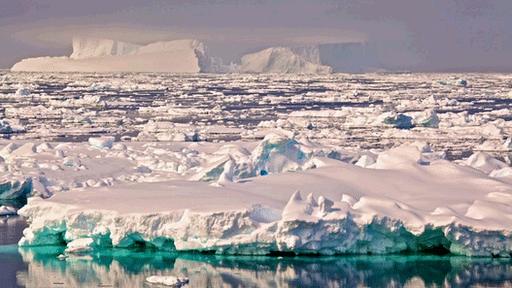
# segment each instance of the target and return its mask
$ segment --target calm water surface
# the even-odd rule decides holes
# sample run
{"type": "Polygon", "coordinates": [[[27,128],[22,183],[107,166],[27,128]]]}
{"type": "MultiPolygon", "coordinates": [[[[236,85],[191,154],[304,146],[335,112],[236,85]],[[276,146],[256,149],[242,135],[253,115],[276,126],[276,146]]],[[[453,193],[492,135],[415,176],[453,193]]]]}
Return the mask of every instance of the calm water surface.
{"type": "Polygon", "coordinates": [[[493,287],[512,287],[512,261],[507,259],[476,258],[441,256],[378,256],[312,257],[235,257],[193,254],[182,254],[174,255],[168,252],[116,250],[105,251],[85,256],[75,256],[60,260],[56,257],[63,252],[63,247],[45,247],[19,248],[15,245],[25,224],[21,218],[11,218],[0,222],[0,288],[19,287],[159,287],[145,282],[145,278],[151,275],[165,275],[184,276],[190,279],[189,287],[389,287],[470,287],[474,286],[493,287]]]}
{"type": "Polygon", "coordinates": [[[0,246],[0,287],[158,287],[145,283],[145,278],[151,275],[176,275],[185,276],[190,279],[190,287],[394,287],[464,287],[477,286],[498,287],[512,287],[512,263],[508,260],[476,258],[429,256],[373,256],[308,258],[308,257],[279,258],[265,257],[233,257],[206,255],[172,255],[168,253],[138,251],[116,250],[80,257],[76,256],[60,260],[56,257],[62,252],[63,247],[52,247],[20,249],[14,245],[0,246]]]}

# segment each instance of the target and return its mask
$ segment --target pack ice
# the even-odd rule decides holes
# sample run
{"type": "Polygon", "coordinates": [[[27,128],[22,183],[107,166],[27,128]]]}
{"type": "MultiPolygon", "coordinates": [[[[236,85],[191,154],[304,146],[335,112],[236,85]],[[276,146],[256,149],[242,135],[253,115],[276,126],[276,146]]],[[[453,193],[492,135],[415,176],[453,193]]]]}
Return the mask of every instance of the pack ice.
{"type": "MultiPolygon", "coordinates": [[[[27,171],[39,167],[53,196],[48,199],[32,197],[18,213],[28,218],[29,225],[18,245],[24,246],[65,244],[67,253],[82,253],[114,247],[148,247],[171,251],[206,251],[222,254],[266,255],[280,253],[319,254],[379,254],[428,251],[449,252],[460,255],[509,257],[512,250],[512,181],[506,176],[504,163],[482,152],[464,161],[453,162],[446,160],[424,143],[409,143],[388,150],[368,152],[345,157],[326,142],[314,142],[284,132],[270,134],[260,142],[200,143],[160,143],[114,142],[109,138],[96,139],[86,143],[46,144],[32,154],[33,164],[27,171]]],[[[15,149],[8,159],[15,162],[15,149]]]]}

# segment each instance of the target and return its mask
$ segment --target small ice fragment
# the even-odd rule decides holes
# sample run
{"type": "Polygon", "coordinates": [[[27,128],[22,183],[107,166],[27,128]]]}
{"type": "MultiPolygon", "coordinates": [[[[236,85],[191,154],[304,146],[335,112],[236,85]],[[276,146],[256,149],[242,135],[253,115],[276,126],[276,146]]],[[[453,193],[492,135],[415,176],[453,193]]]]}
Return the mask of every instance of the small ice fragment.
{"type": "Polygon", "coordinates": [[[167,276],[150,276],[146,278],[146,282],[153,284],[158,284],[173,287],[181,287],[189,283],[189,279],[185,277],[167,276]]]}
{"type": "Polygon", "coordinates": [[[89,144],[94,147],[101,149],[108,149],[112,148],[114,140],[115,140],[114,137],[110,136],[106,136],[102,137],[90,137],[88,140],[89,144]]]}
{"type": "Polygon", "coordinates": [[[17,209],[13,207],[9,206],[5,206],[4,205],[0,206],[0,216],[4,216],[15,215],[17,214],[17,209]]]}

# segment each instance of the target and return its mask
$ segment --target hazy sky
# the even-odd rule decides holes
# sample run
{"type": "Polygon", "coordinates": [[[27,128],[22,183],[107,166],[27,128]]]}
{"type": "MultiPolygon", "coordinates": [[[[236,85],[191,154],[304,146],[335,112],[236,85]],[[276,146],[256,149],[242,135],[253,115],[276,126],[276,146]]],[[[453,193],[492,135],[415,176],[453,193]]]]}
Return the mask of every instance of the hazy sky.
{"type": "Polygon", "coordinates": [[[212,54],[217,54],[228,59],[272,45],[290,45],[355,41],[367,41],[377,47],[386,67],[399,69],[441,71],[512,71],[512,0],[340,0],[336,1],[266,0],[183,1],[175,0],[0,0],[0,68],[8,68],[21,58],[48,55],[65,55],[71,52],[71,37],[75,35],[111,38],[140,43],[183,38],[196,38],[206,41],[212,54]]]}

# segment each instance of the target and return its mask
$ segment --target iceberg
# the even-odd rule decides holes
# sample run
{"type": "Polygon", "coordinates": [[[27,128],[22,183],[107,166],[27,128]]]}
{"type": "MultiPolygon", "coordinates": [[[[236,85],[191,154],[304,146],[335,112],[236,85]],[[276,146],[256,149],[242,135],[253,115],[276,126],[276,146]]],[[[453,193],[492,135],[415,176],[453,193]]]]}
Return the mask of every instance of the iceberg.
{"type": "Polygon", "coordinates": [[[103,136],[105,137],[90,137],[88,140],[89,144],[94,147],[100,149],[108,149],[112,148],[115,139],[113,138],[115,137],[109,137],[103,136]]]}
{"type": "MultiPolygon", "coordinates": [[[[199,181],[171,180],[86,188],[57,193],[47,200],[32,197],[18,213],[28,219],[29,225],[19,243],[20,246],[54,245],[66,244],[67,253],[82,253],[114,247],[147,247],[167,251],[200,251],[220,254],[275,255],[281,253],[330,255],[337,254],[380,254],[435,251],[460,255],[509,257],[512,251],[511,220],[512,195],[510,185],[470,167],[441,159],[423,160],[433,152],[424,146],[416,144],[400,146],[379,154],[371,169],[365,168],[335,160],[328,165],[302,171],[270,173],[264,177],[251,177],[235,182],[229,181],[234,172],[233,163],[218,165],[228,170],[220,186],[199,181]]],[[[255,166],[273,171],[284,163],[301,163],[304,153],[293,140],[271,136],[259,146],[255,166]],[[279,158],[265,157],[274,151],[280,151],[279,158]],[[286,155],[286,161],[282,162],[281,155],[286,155]]]]}
{"type": "Polygon", "coordinates": [[[194,39],[184,39],[151,43],[144,45],[109,39],[78,37],[73,37],[72,42],[73,51],[70,56],[26,58],[13,65],[10,71],[69,72],[161,72],[184,73],[282,73],[305,74],[328,74],[334,72],[348,72],[357,73],[370,71],[378,69],[377,54],[372,46],[364,42],[319,44],[315,45],[270,47],[256,52],[243,55],[237,62],[225,65],[220,58],[210,56],[204,43],[194,39]]]}
{"type": "Polygon", "coordinates": [[[431,109],[423,112],[419,114],[414,117],[414,125],[419,127],[423,127],[438,128],[440,120],[435,111],[431,109]]]}
{"type": "Polygon", "coordinates": [[[147,45],[140,45],[107,39],[83,38],[73,38],[73,53],[68,57],[44,57],[23,59],[12,67],[10,71],[73,72],[164,72],[187,73],[210,72],[211,60],[207,54],[205,45],[198,40],[188,39],[151,43],[147,45]]]}
{"type": "Polygon", "coordinates": [[[7,179],[0,179],[0,200],[13,200],[17,199],[26,198],[32,193],[32,178],[28,177],[23,179],[15,179],[11,180],[7,179]]]}
{"type": "Polygon", "coordinates": [[[108,39],[104,39],[81,37],[74,37],[72,42],[73,50],[72,54],[70,56],[71,59],[84,59],[97,57],[112,56],[120,56],[127,55],[131,53],[135,53],[137,49],[141,47],[141,45],[108,39]]]}
{"type": "Polygon", "coordinates": [[[8,121],[1,119],[0,120],[0,134],[8,134],[13,133],[13,130],[10,125],[8,121]]]}
{"type": "Polygon", "coordinates": [[[379,63],[375,49],[365,42],[350,42],[346,43],[333,43],[301,46],[283,47],[271,47],[257,52],[244,55],[241,59],[241,62],[235,71],[245,73],[291,73],[314,74],[328,74],[334,72],[347,72],[356,73],[367,72],[378,68],[379,63]]]}
{"type": "Polygon", "coordinates": [[[401,129],[410,129],[414,127],[413,121],[413,117],[403,114],[396,114],[398,115],[388,117],[384,119],[384,124],[392,125],[396,128],[401,129]]]}
{"type": "Polygon", "coordinates": [[[0,218],[1,216],[5,216],[16,215],[17,214],[17,210],[16,208],[11,206],[1,205],[0,208],[0,218]]]}
{"type": "Polygon", "coordinates": [[[240,63],[239,71],[243,73],[293,73],[316,74],[327,74],[332,72],[332,69],[328,66],[323,65],[295,52],[291,48],[285,47],[272,47],[255,53],[244,55],[241,59],[241,65],[240,63]]]}

